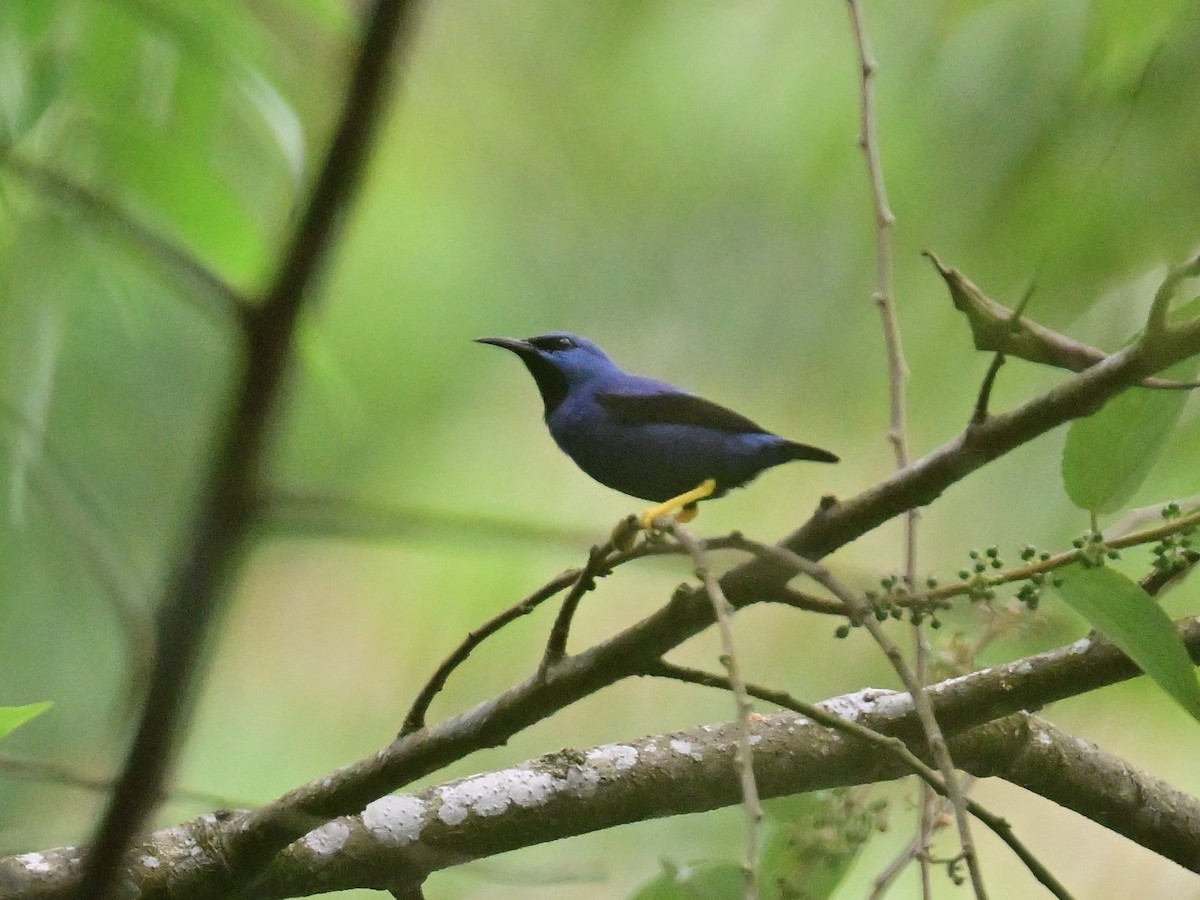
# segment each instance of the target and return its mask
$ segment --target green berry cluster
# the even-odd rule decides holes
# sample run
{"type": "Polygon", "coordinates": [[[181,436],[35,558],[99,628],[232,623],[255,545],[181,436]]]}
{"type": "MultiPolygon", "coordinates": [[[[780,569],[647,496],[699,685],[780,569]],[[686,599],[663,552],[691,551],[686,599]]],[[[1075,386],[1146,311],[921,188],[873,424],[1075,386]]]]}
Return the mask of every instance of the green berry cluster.
{"type": "Polygon", "coordinates": [[[1102,533],[1098,531],[1090,531],[1073,540],[1071,545],[1077,550],[1077,561],[1085,568],[1102,567],[1107,560],[1114,560],[1120,557],[1119,551],[1108,547],[1104,542],[1102,533]]]}
{"type": "Polygon", "coordinates": [[[970,567],[958,571],[959,578],[968,586],[968,597],[972,602],[989,601],[995,599],[996,593],[991,581],[987,575],[989,569],[998,570],[1003,568],[1004,564],[997,547],[992,546],[981,552],[974,548],[967,553],[971,562],[970,567]]]}
{"type": "MultiPolygon", "coordinates": [[[[1192,537],[1196,528],[1192,526],[1164,537],[1152,549],[1154,568],[1162,572],[1171,572],[1185,568],[1189,563],[1187,557],[1192,545],[1192,537]]],[[[1172,502],[1164,507],[1161,513],[1164,520],[1170,522],[1179,518],[1182,513],[1178,503],[1172,502]]]]}

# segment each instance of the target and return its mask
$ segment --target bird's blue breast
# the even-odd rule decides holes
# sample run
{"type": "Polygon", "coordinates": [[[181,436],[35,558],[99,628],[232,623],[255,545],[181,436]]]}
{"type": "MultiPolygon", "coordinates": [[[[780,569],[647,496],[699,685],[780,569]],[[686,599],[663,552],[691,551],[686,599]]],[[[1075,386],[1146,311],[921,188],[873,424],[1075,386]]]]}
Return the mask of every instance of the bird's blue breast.
{"type": "MultiPolygon", "coordinates": [[[[611,488],[642,499],[661,502],[691,490],[710,477],[717,481],[716,497],[747,482],[765,468],[783,460],[774,458],[786,441],[772,434],[726,431],[693,424],[651,422],[632,424],[620,421],[595,399],[599,386],[594,389],[576,390],[547,416],[547,425],[556,442],[588,475],[611,488]]],[[[645,387],[657,389],[660,385],[647,379],[645,387]]]]}

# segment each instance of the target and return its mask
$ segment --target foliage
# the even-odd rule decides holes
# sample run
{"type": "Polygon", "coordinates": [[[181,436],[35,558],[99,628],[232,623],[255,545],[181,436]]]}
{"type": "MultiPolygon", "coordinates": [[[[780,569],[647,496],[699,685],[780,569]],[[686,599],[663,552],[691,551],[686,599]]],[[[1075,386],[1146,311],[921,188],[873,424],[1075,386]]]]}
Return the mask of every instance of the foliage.
{"type": "MultiPolygon", "coordinates": [[[[890,472],[883,356],[871,296],[874,232],[855,140],[858,76],[842,5],[494,2],[426,5],[367,185],[301,323],[287,403],[272,412],[273,438],[259,499],[354,500],[300,530],[266,516],[249,544],[181,764],[181,782],[261,802],[390,740],[412,695],[464,634],[602,541],[630,504],[579,477],[544,436],[531,386],[468,343],[479,334],[529,334],[561,326],[596,338],[622,362],[709,395],[792,437],[835,449],[845,462],[821,475],[783,469],[704,511],[702,531],[777,536],[798,525],[823,494],[852,497],[890,472]]],[[[357,34],[357,4],[327,1],[8,0],[0,4],[0,543],[0,681],[13,695],[56,696],[56,715],[9,739],[27,754],[115,774],[151,663],[154,604],[190,530],[245,348],[239,324],[271,280],[335,123],[357,34]]],[[[932,248],[1006,303],[1035,283],[1024,317],[1109,351],[1143,326],[1164,264],[1185,259],[1200,234],[1195,160],[1200,154],[1200,7],[1189,2],[962,2],[871,6],[883,161],[896,213],[896,293],[912,377],[910,441],[916,458],[961,431],[986,365],[918,250],[932,248]]],[[[1140,389],[1122,393],[1093,415],[990,464],[927,507],[921,527],[921,570],[954,571],[966,547],[1041,546],[1013,567],[977,551],[959,584],[922,588],[885,575],[876,615],[936,622],[935,662],[960,669],[1031,654],[1099,628],[1193,717],[1200,717],[1200,686],[1170,620],[1197,607],[1194,583],[1153,597],[1135,579],[1189,569],[1190,531],[1182,529],[1109,554],[1119,516],[1200,492],[1194,450],[1200,427],[1190,392],[1140,389]]],[[[756,677],[814,699],[893,680],[876,649],[829,626],[756,611],[735,621],[756,677]]],[[[470,762],[474,767],[727,717],[727,698],[621,684],[470,762]]],[[[1185,789],[1200,789],[1192,765],[1167,748],[1194,737],[1193,723],[1160,697],[1133,687],[1116,697],[1071,699],[1062,718],[1185,789]]],[[[708,820],[657,823],[654,841],[611,831],[578,840],[581,858],[628,861],[605,875],[604,896],[627,892],[661,857],[729,859],[735,830],[708,820]]],[[[686,564],[629,565],[585,601],[571,642],[590,646],[665,603],[686,564]]],[[[477,653],[439,696],[436,717],[500,692],[535,668],[549,620],[535,615],[477,653]]],[[[7,846],[28,850],[86,839],[96,811],[24,782],[1,780],[7,846]]],[[[1178,872],[1095,845],[1062,852],[1062,866],[1095,882],[1136,865],[1179,893],[1178,872]]],[[[892,532],[861,539],[830,562],[856,588],[898,567],[892,532]]],[[[1070,377],[1009,356],[991,403],[998,415],[1070,377]]],[[[663,873],[648,896],[702,896],[699,885],[741,885],[736,865],[709,861],[663,873]]],[[[868,828],[840,830],[824,861],[830,889],[858,878],[860,843],[889,841],[868,828]]],[[[760,871],[795,875],[798,830],[776,824],[760,871]]],[[[0,736],[13,728],[42,705],[0,709],[0,736]]],[[[518,863],[499,862],[485,893],[500,897],[518,863]]],[[[439,876],[448,894],[473,889],[469,868],[439,876]]],[[[711,653],[691,643],[679,655],[712,669],[711,653]]],[[[200,810],[172,800],[162,818],[181,821],[200,810]]],[[[1161,375],[1195,378],[1195,357],[1161,375]]],[[[1059,856],[1061,829],[1035,840],[1059,856]]],[[[1196,302],[1176,304],[1174,323],[1195,312],[1196,302]]]]}

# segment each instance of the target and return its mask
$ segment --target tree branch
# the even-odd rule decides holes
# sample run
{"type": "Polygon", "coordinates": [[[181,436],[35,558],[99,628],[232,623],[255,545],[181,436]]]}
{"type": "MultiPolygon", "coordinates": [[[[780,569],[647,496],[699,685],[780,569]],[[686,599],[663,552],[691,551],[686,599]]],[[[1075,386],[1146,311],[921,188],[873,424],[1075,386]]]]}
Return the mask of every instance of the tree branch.
{"type": "MultiPolygon", "coordinates": [[[[371,803],[362,814],[325,823],[277,855],[245,898],[266,900],[360,887],[397,890],[421,882],[429,873],[474,859],[635,821],[706,810],[741,802],[741,788],[729,775],[736,749],[737,728],[731,724],[712,725],[579,751],[565,750],[501,771],[482,774],[371,803]]],[[[1102,641],[1087,641],[928,688],[939,716],[955,732],[950,745],[958,763],[978,776],[1001,776],[1064,805],[1195,871],[1200,870],[1200,802],[1034,716],[1007,713],[1013,694],[1037,705],[1061,696],[1064,682],[1075,692],[1093,689],[1100,681],[1132,675],[1132,665],[1102,641]],[[989,725],[973,723],[992,714],[1003,717],[989,725]]],[[[909,765],[883,749],[790,712],[754,718],[755,764],[764,797],[777,796],[830,787],[879,782],[910,773],[909,765]]],[[[155,833],[128,858],[127,882],[140,898],[228,898],[229,859],[222,851],[248,818],[210,815],[155,833]]],[[[0,899],[68,900],[78,878],[76,847],[0,859],[0,899]]],[[[818,704],[832,715],[884,734],[901,737],[919,752],[923,739],[908,695],[869,689],[818,704]]],[[[1200,620],[1192,619],[1183,628],[1194,655],[1200,655],[1200,620]]]]}
{"type": "MultiPolygon", "coordinates": [[[[1075,372],[1080,372],[1106,359],[1109,354],[1032,321],[988,297],[971,281],[954,268],[946,266],[935,254],[926,251],[926,255],[946,284],[955,307],[966,316],[977,350],[991,351],[1075,372]]],[[[1143,387],[1163,389],[1192,389],[1200,387],[1200,382],[1183,382],[1151,377],[1142,381],[1143,387]]],[[[1187,272],[1195,260],[1174,268],[1173,272],[1187,272]]],[[[1164,289],[1160,287],[1153,309],[1161,306],[1157,298],[1164,295],[1164,289]]],[[[1175,280],[1166,295],[1168,299],[1179,281],[1175,280]]]]}

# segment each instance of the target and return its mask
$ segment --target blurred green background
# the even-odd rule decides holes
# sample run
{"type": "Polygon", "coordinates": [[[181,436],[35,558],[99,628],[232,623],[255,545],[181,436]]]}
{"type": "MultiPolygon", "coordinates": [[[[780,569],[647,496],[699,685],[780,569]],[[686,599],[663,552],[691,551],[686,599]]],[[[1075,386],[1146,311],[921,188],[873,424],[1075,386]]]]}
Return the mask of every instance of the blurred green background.
{"type": "MultiPolygon", "coordinates": [[[[705,510],[697,530],[775,539],[803,520],[823,493],[851,496],[890,473],[886,365],[875,305],[873,213],[857,140],[857,67],[844,3],[771,0],[437,1],[426,3],[367,181],[304,325],[267,477],[279,490],[352,498],[396,510],[401,528],[367,541],[331,538],[292,522],[264,526],[249,556],[212,659],[176,784],[256,803],[373,751],[393,736],[417,687],[466,631],[584,556],[635,503],[587,480],[550,442],[533,384],[515,360],[470,339],[565,329],[591,336],[628,368],[662,377],[736,408],[783,434],[839,452],[839,467],[783,467],[705,510]]],[[[330,0],[4,0],[0,10],[0,460],[5,506],[0,522],[0,704],[53,700],[55,708],[7,741],[4,750],[107,775],[120,764],[151,604],[185,533],[240,349],[223,299],[153,242],[180,246],[249,295],[267,282],[339,104],[361,5],[330,0]]],[[[1135,331],[1164,264],[1184,257],[1200,236],[1200,3],[927,0],[866,9],[878,60],[879,131],[896,226],[897,299],[910,369],[910,443],[917,457],[963,427],[985,366],[920,250],[933,250],[1004,303],[1037,286],[1027,315],[1109,349],[1135,331]]],[[[431,879],[429,897],[620,897],[658,870],[658,861],[736,857],[742,840],[739,810],[634,826],[462,867],[431,879]]],[[[950,576],[976,545],[1062,547],[1088,524],[1060,487],[1061,432],[1027,446],[945,494],[921,519],[921,569],[950,576]]],[[[1200,895],[1196,877],[1086,821],[1001,783],[977,788],[1079,897],[1200,895]]],[[[622,683],[433,780],[504,765],[565,746],[583,747],[730,717],[730,698],[677,684],[622,683]]],[[[895,679],[867,640],[834,641],[835,621],[757,607],[736,619],[748,676],[813,700],[895,679]]],[[[1055,706],[1052,719],[1185,789],[1200,790],[1194,721],[1141,681],[1055,706]]],[[[0,781],[0,850],[14,852],[83,840],[102,802],[98,795],[14,777],[0,781]]],[[[500,691],[533,670],[554,611],[548,607],[489,642],[452,681],[433,711],[439,717],[500,691]]],[[[612,634],[662,604],[690,566],[667,559],[624,568],[586,599],[573,646],[612,634]]],[[[1192,409],[1134,506],[1200,492],[1195,453],[1200,423],[1192,409]]],[[[983,662],[1012,658],[1080,636],[1086,627],[1050,599],[1032,625],[991,645],[983,662]]],[[[899,528],[888,526],[838,553],[831,564],[861,586],[900,566],[899,528]]],[[[892,830],[873,841],[840,896],[857,897],[911,834],[911,788],[893,786],[892,830]]],[[[1036,890],[1010,853],[982,834],[985,869],[998,897],[1036,890]]],[[[1017,403],[1064,377],[1011,361],[999,379],[996,408],[1017,403]]],[[[714,669],[718,642],[705,633],[673,658],[714,669]]],[[[942,638],[981,627],[976,610],[949,615],[942,638]]],[[[1175,616],[1196,608],[1196,586],[1184,585],[1167,602],[1175,616]]],[[[176,799],[160,812],[165,824],[204,810],[176,799]]]]}

